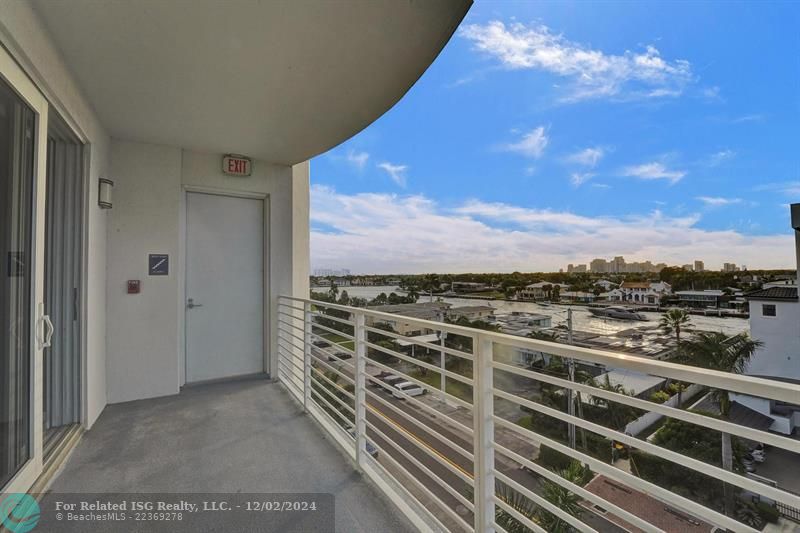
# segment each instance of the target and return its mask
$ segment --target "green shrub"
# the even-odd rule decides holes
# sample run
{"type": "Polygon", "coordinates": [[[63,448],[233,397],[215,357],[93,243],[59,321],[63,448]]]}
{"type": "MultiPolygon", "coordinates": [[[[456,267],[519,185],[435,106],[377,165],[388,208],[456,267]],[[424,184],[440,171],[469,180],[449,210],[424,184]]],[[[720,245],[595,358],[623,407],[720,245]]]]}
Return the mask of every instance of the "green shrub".
{"type": "Polygon", "coordinates": [[[545,445],[541,445],[539,452],[538,461],[541,464],[551,470],[560,471],[568,468],[572,461],[571,457],[545,445]]]}
{"type": "Polygon", "coordinates": [[[670,396],[666,391],[660,390],[653,393],[650,397],[650,401],[656,403],[661,404],[669,400],[670,396]]]}
{"type": "Polygon", "coordinates": [[[767,522],[772,523],[777,523],[780,517],[780,513],[778,509],[773,505],[762,502],[758,502],[755,504],[758,512],[762,519],[767,522]]]}

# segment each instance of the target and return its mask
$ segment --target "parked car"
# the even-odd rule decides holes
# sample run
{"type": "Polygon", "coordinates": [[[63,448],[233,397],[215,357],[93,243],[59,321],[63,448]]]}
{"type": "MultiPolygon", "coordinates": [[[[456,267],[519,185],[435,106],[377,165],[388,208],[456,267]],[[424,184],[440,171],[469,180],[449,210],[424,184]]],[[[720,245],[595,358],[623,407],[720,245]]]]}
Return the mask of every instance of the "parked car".
{"type": "Polygon", "coordinates": [[[322,348],[331,346],[330,345],[330,343],[326,341],[321,340],[317,340],[312,342],[313,345],[322,348]]]}
{"type": "Polygon", "coordinates": [[[394,387],[395,386],[399,383],[407,381],[403,377],[392,374],[388,375],[382,379],[383,382],[389,385],[394,387]]]}
{"type": "Polygon", "coordinates": [[[742,457],[742,464],[746,471],[752,473],[756,471],[756,459],[752,455],[748,453],[742,457]]]}
{"type": "MultiPolygon", "coordinates": [[[[386,371],[382,371],[372,377],[383,382],[387,377],[395,375],[391,373],[386,371]]],[[[367,385],[375,387],[379,387],[379,384],[372,380],[367,380],[367,385]]]]}
{"type": "Polygon", "coordinates": [[[766,458],[766,454],[762,444],[761,447],[757,447],[751,450],[749,453],[755,460],[758,463],[763,463],[766,458]]]}
{"type": "MultiPolygon", "coordinates": [[[[366,440],[365,447],[368,454],[373,457],[377,459],[378,455],[378,449],[368,440],[366,440]]],[[[356,438],[354,429],[350,429],[348,432],[352,438],[356,438]]]]}
{"type": "Polygon", "coordinates": [[[405,381],[395,384],[394,386],[397,390],[393,392],[393,396],[398,399],[402,399],[406,398],[401,394],[401,392],[409,396],[419,396],[425,394],[426,390],[415,383],[405,381]]]}

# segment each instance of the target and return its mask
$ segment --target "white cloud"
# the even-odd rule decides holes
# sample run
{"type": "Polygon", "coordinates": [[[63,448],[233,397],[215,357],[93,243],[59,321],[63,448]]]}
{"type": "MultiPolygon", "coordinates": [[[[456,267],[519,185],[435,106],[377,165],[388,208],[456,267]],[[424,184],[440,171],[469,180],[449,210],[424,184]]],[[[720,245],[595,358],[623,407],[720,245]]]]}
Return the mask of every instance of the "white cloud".
{"type": "Polygon", "coordinates": [[[503,147],[505,150],[519,153],[527,157],[540,158],[549,142],[544,126],[540,126],[523,135],[521,139],[517,142],[508,144],[503,147]]]}
{"type": "Polygon", "coordinates": [[[567,102],[602,97],[670,97],[680,95],[687,84],[694,80],[690,63],[685,60],[666,61],[662,58],[658,49],[649,45],[642,53],[626,51],[621,55],[608,54],[568,40],[561,35],[552,33],[547,26],[527,26],[517,22],[507,25],[499,21],[492,21],[484,25],[478,24],[466,25],[459,30],[460,35],[473,43],[474,48],[498,60],[500,64],[510,69],[531,69],[542,70],[569,79],[569,93],[563,98],[567,102]]]}
{"type": "Polygon", "coordinates": [[[749,114],[736,117],[731,120],[732,123],[760,122],[765,118],[763,114],[749,114]]]}
{"type": "Polygon", "coordinates": [[[735,152],[729,149],[725,149],[717,152],[709,156],[707,161],[707,165],[712,167],[717,166],[730,159],[734,157],[736,154],[735,152]]]}
{"type": "Polygon", "coordinates": [[[787,181],[783,182],[778,182],[768,183],[755,187],[755,191],[764,191],[777,192],[792,197],[800,197],[800,181],[787,181]]]}
{"type": "Polygon", "coordinates": [[[363,170],[367,163],[369,158],[369,153],[365,152],[357,152],[349,149],[345,157],[348,162],[360,170],[363,170]]]}
{"type": "Polygon", "coordinates": [[[716,86],[706,87],[702,89],[701,94],[703,97],[709,100],[713,100],[717,101],[722,99],[720,92],[720,87],[716,86]]]}
{"type": "Polygon", "coordinates": [[[651,260],[684,265],[700,255],[708,265],[721,264],[733,257],[752,268],[786,268],[793,264],[793,239],[789,234],[752,236],[731,230],[707,230],[699,227],[700,215],[670,217],[659,211],[616,217],[589,217],[569,212],[538,209],[472,200],[452,208],[445,208],[424,196],[364,193],[345,196],[326,186],[314,185],[311,192],[311,221],[329,230],[311,230],[312,266],[335,264],[362,273],[482,272],[556,270],[575,260],[587,261],[593,257],[624,255],[631,260],[651,260]]]}
{"type": "Polygon", "coordinates": [[[671,170],[667,168],[661,162],[651,162],[638,165],[625,167],[622,172],[623,176],[634,177],[646,180],[654,180],[663,179],[668,180],[673,184],[681,180],[688,172],[681,170],[671,170]]]}
{"type": "Polygon", "coordinates": [[[387,172],[394,182],[401,187],[406,187],[407,182],[406,175],[407,165],[397,165],[387,162],[378,163],[378,167],[387,172]]]}
{"type": "Polygon", "coordinates": [[[702,202],[706,205],[712,207],[718,207],[741,203],[743,199],[737,198],[714,197],[706,196],[699,196],[695,198],[702,202]]]}
{"type": "Polygon", "coordinates": [[[605,148],[599,147],[589,147],[569,155],[566,158],[567,162],[573,163],[589,167],[594,168],[605,155],[605,148]]]}
{"type": "Polygon", "coordinates": [[[588,181],[595,176],[595,173],[571,173],[570,180],[572,184],[577,187],[588,181]]]}

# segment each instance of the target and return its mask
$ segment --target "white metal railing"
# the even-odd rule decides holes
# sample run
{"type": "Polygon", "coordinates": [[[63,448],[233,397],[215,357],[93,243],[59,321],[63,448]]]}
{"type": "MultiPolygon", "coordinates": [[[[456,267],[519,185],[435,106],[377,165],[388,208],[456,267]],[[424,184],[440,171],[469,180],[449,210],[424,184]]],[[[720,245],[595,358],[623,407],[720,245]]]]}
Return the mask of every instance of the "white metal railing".
{"type": "MultiPolygon", "coordinates": [[[[569,440],[523,426],[509,414],[512,405],[603,440],[642,452],[735,489],[741,498],[758,498],[791,509],[800,509],[800,497],[788,491],[650,442],[643,436],[626,435],[622,428],[586,418],[523,393],[551,386],[570,398],[585,394],[612,404],[657,414],[739,438],[800,453],[800,441],[667,404],[661,404],[514,363],[508,350],[524,350],[608,368],[627,369],[698,386],[800,405],[800,387],[792,384],[726,373],[623,354],[566,345],[301,298],[281,297],[277,306],[278,378],[292,395],[350,455],[360,471],[371,478],[421,530],[505,531],[496,519],[503,513],[533,531],[546,531],[540,516],[526,511],[531,508],[544,510],[580,531],[594,531],[592,504],[644,531],[662,531],[642,516],[618,502],[612,502],[565,478],[526,452],[548,446],[611,480],[710,525],[735,531],[757,531],[739,520],[731,509],[727,514],[638,475],[587,448],[570,446],[569,440]],[[588,503],[576,517],[544,497],[541,482],[558,485],[588,503]],[[390,322],[410,324],[421,330],[444,333],[451,344],[436,344],[404,336],[380,325],[390,322]],[[436,394],[412,396],[384,382],[380,373],[391,373],[436,394]],[[510,490],[531,503],[531,507],[519,508],[503,496],[510,490]],[[416,353],[398,347],[398,339],[419,349],[416,353]],[[517,380],[510,390],[503,382],[517,380]]],[[[786,467],[800,472],[800,454],[786,467]]]]}

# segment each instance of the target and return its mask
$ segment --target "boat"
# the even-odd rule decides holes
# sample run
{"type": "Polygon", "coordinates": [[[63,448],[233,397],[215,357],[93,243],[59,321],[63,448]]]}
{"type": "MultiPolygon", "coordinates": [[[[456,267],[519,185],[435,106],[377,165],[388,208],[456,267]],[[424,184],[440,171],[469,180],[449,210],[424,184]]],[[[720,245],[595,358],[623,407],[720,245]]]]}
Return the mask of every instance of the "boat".
{"type": "Polygon", "coordinates": [[[610,306],[612,307],[596,308],[589,308],[588,310],[592,315],[603,318],[610,318],[622,320],[637,321],[647,321],[648,319],[642,314],[628,308],[616,306],[610,306]]]}

